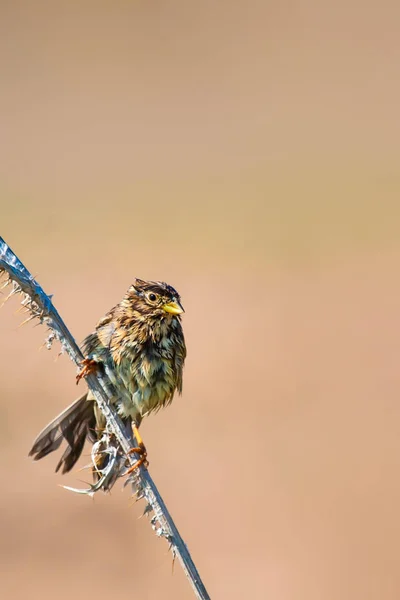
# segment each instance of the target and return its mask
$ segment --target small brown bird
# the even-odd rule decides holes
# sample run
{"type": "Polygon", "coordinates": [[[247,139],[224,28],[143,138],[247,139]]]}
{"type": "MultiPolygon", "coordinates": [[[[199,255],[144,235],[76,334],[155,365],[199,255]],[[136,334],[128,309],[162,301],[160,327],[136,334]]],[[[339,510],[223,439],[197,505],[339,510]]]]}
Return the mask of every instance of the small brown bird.
{"type": "MultiPolygon", "coordinates": [[[[84,340],[83,350],[87,358],[84,362],[84,366],[77,378],[77,382],[94,369],[103,368],[111,381],[115,391],[112,401],[125,424],[132,424],[139,444],[141,440],[137,430],[143,417],[171,403],[176,389],[180,394],[182,390],[182,374],[186,353],[186,348],[181,323],[181,315],[184,311],[177,291],[166,283],[136,279],[120,303],[110,310],[98,323],[95,330],[84,340]]],[[[105,425],[105,420],[89,390],[45,427],[34,442],[30,454],[36,461],[58,449],[64,438],[68,444],[56,468],[63,473],[70,471],[81,455],[86,439],[94,443],[100,437],[105,425]]],[[[146,453],[143,446],[141,462],[145,460],[146,453]]]]}

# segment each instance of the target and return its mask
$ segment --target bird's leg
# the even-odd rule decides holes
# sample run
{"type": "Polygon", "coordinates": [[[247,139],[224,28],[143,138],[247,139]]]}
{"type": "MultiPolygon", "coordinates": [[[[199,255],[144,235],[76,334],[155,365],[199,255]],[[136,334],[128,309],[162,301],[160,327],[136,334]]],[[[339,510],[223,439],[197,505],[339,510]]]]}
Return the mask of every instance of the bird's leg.
{"type": "Polygon", "coordinates": [[[139,454],[140,458],[137,461],[127,472],[127,474],[131,474],[134,471],[140,466],[143,465],[147,468],[149,464],[147,458],[147,451],[140,434],[137,426],[133,423],[132,429],[137,442],[139,446],[131,448],[128,452],[128,454],[139,454]]]}
{"type": "Polygon", "coordinates": [[[96,371],[98,367],[98,363],[94,360],[89,358],[85,358],[82,362],[82,366],[77,376],[76,377],[76,384],[78,385],[80,381],[83,377],[87,377],[88,375],[92,374],[96,371]]]}

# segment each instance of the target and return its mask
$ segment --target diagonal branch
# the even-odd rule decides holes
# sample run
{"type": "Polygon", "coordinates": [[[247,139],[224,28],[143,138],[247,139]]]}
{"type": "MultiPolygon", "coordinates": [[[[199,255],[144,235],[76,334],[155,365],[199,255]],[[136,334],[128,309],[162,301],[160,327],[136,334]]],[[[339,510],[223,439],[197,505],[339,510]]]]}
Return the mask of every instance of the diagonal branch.
{"type": "MultiPolygon", "coordinates": [[[[36,318],[48,327],[51,332],[46,342],[49,347],[54,339],[58,340],[73,362],[79,367],[84,358],[80,349],[53,304],[50,296],[48,296],[26,268],[0,236],[0,274],[7,274],[3,287],[11,286],[11,291],[7,298],[15,294],[22,294],[22,303],[29,315],[26,321],[36,318]]],[[[167,539],[174,557],[177,556],[197,598],[201,600],[209,600],[209,596],[189,553],[160,494],[147,469],[142,466],[135,470],[135,477],[128,479],[127,483],[132,483],[133,489],[138,498],[144,498],[147,502],[145,513],[152,514],[150,522],[157,535],[167,539]]],[[[131,431],[125,427],[109,401],[111,394],[110,383],[106,375],[98,370],[86,377],[87,384],[94,396],[99,408],[105,416],[109,432],[113,434],[119,445],[119,451],[122,455],[124,464],[134,465],[139,457],[128,453],[130,449],[138,445],[131,431]]],[[[101,486],[93,486],[92,491],[97,491],[101,486]]]]}

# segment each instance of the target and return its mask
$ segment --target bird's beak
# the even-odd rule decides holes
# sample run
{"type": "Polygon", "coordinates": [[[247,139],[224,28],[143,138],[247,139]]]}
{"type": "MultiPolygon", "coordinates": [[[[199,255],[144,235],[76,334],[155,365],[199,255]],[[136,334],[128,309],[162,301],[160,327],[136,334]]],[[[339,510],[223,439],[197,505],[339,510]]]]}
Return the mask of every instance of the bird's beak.
{"type": "Polygon", "coordinates": [[[182,306],[179,301],[171,301],[171,302],[164,304],[162,308],[166,312],[170,313],[174,315],[178,315],[184,312],[184,310],[182,306]]]}

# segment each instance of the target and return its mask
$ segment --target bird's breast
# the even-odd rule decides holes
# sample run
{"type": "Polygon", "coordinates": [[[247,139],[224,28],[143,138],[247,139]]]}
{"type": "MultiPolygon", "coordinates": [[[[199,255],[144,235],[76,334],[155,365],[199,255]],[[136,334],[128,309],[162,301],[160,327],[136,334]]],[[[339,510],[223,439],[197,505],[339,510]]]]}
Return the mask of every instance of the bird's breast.
{"type": "Polygon", "coordinates": [[[121,415],[134,418],[138,415],[143,416],[166,405],[172,400],[176,386],[177,376],[175,371],[172,353],[153,348],[144,348],[134,356],[126,356],[122,358],[118,367],[118,374],[124,385],[126,393],[123,394],[119,409],[121,415]]]}

